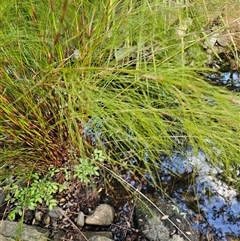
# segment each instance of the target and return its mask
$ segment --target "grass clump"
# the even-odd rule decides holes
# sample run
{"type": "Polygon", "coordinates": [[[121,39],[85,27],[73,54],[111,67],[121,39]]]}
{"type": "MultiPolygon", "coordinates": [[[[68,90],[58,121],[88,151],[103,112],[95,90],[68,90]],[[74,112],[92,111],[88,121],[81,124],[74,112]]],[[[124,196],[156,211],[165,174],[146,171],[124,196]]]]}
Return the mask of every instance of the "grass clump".
{"type": "MultiPolygon", "coordinates": [[[[226,175],[235,177],[236,173],[228,171],[230,166],[238,166],[240,153],[238,134],[240,130],[239,121],[239,96],[221,88],[213,86],[204,81],[200,73],[207,71],[205,64],[207,60],[206,53],[200,44],[210,35],[203,30],[209,23],[208,9],[212,6],[204,1],[189,2],[155,1],[132,1],[128,0],[116,1],[106,0],[101,2],[89,1],[39,1],[24,1],[20,2],[2,0],[1,6],[0,63],[0,94],[1,178],[11,175],[20,175],[24,172],[45,172],[50,165],[61,167],[68,164],[73,165],[89,158],[95,148],[102,149],[108,157],[103,164],[114,169],[120,166],[142,175],[147,172],[151,173],[153,181],[157,183],[157,172],[159,157],[162,153],[169,154],[176,149],[182,149],[189,144],[196,150],[201,149],[209,156],[213,163],[223,165],[226,175]],[[138,165],[125,158],[128,154],[137,161],[138,165]]],[[[103,165],[98,159],[88,165],[103,165]]],[[[219,8],[215,11],[221,12],[221,5],[217,2],[219,8]]]]}

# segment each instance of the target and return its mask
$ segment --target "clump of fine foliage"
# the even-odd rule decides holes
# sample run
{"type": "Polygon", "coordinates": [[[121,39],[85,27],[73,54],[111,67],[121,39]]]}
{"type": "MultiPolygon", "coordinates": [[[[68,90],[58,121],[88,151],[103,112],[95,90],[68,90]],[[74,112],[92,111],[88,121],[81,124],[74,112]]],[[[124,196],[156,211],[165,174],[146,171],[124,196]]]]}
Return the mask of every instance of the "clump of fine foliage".
{"type": "Polygon", "coordinates": [[[147,1],[115,0],[93,1],[60,0],[24,1],[2,0],[0,15],[0,139],[0,161],[1,179],[10,174],[19,175],[24,172],[43,171],[50,165],[61,167],[67,160],[75,163],[82,157],[90,156],[96,146],[107,152],[109,157],[104,165],[111,166],[121,166],[142,175],[146,170],[150,173],[158,167],[159,155],[163,153],[169,154],[174,150],[190,145],[196,150],[201,148],[213,162],[223,164],[227,175],[234,176],[234,170],[227,174],[228,167],[239,165],[240,155],[239,142],[240,122],[239,111],[239,95],[209,84],[199,74],[207,71],[206,66],[207,60],[206,53],[201,44],[209,35],[204,29],[208,26],[210,19],[208,13],[214,7],[203,1],[147,1]],[[128,154],[143,164],[137,166],[127,159],[128,154]]]}

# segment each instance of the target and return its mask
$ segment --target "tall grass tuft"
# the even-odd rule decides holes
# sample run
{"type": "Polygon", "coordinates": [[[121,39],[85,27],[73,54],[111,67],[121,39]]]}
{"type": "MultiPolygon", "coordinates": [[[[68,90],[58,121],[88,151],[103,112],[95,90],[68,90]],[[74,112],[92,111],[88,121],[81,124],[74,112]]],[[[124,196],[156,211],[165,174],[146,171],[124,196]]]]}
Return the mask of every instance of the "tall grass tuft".
{"type": "MultiPolygon", "coordinates": [[[[171,154],[172,150],[183,149],[189,144],[196,150],[201,149],[208,155],[214,164],[223,165],[227,175],[232,176],[237,174],[229,171],[231,166],[239,165],[240,150],[239,146],[240,116],[239,95],[209,84],[205,81],[200,73],[206,72],[207,54],[201,44],[210,35],[205,30],[209,24],[211,4],[204,1],[134,1],[130,0],[78,1],[24,1],[20,2],[1,0],[0,31],[0,67],[0,98],[1,174],[9,174],[3,166],[17,173],[23,170],[28,171],[33,170],[43,171],[50,165],[61,166],[69,159],[76,163],[80,156],[89,155],[93,148],[102,148],[109,156],[106,165],[117,171],[117,167],[121,166],[126,169],[142,175],[147,172],[152,174],[153,181],[157,184],[157,170],[160,154],[171,154]],[[127,155],[134,157],[138,164],[131,162],[127,155]]],[[[221,9],[220,3],[215,11],[220,13],[221,9]]]]}

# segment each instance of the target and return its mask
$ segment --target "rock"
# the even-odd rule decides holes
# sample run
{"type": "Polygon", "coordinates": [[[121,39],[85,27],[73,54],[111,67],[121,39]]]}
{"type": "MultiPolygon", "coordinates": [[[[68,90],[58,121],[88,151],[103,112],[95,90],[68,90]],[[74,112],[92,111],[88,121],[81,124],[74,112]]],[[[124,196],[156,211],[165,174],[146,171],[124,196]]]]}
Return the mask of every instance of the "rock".
{"type": "Polygon", "coordinates": [[[37,222],[41,222],[44,226],[46,226],[50,224],[51,219],[49,215],[49,214],[41,212],[42,211],[39,211],[35,213],[35,219],[37,222]]]}
{"type": "Polygon", "coordinates": [[[96,240],[100,241],[98,240],[107,241],[112,241],[113,239],[112,233],[107,231],[96,231],[98,232],[92,231],[86,231],[88,232],[83,232],[80,234],[75,235],[77,236],[73,236],[73,240],[96,240]],[[102,239],[97,239],[100,237],[102,239]]]}
{"type": "Polygon", "coordinates": [[[37,222],[41,222],[42,217],[43,213],[44,212],[39,211],[35,213],[35,219],[37,222]]]}
{"type": "Polygon", "coordinates": [[[104,226],[109,225],[113,222],[114,218],[114,214],[115,214],[114,210],[110,205],[106,204],[100,204],[95,210],[93,214],[91,215],[86,217],[85,223],[91,225],[95,225],[104,226]]]}
{"type": "Polygon", "coordinates": [[[84,213],[83,212],[79,212],[77,219],[77,223],[76,221],[77,225],[77,226],[81,227],[84,226],[84,213]]]}
{"type": "MultiPolygon", "coordinates": [[[[20,235],[22,241],[47,241],[48,239],[49,234],[49,230],[34,226],[24,224],[23,223],[22,228],[20,235]]],[[[8,220],[2,220],[0,224],[0,234],[3,236],[8,238],[9,239],[2,239],[5,241],[11,240],[10,238],[15,238],[19,233],[20,224],[16,222],[6,221],[8,220]]],[[[3,240],[1,239],[0,239],[1,241],[3,240]]]]}
{"type": "Polygon", "coordinates": [[[60,218],[62,215],[61,211],[64,212],[60,207],[55,207],[50,211],[49,210],[48,215],[53,219],[60,218]]]}
{"type": "Polygon", "coordinates": [[[148,203],[142,202],[137,202],[135,207],[136,219],[139,229],[144,237],[151,241],[159,240],[164,241],[175,241],[192,240],[192,241],[196,240],[195,232],[186,219],[185,219],[178,213],[173,209],[172,204],[167,201],[163,199],[162,201],[160,198],[156,204],[156,207],[154,207],[148,203]],[[181,238],[177,233],[181,233],[181,236],[186,238],[185,239],[181,238]],[[157,206],[159,210],[156,209],[157,206]],[[164,213],[164,216],[161,214],[164,213]]]}
{"type": "Polygon", "coordinates": [[[24,223],[29,224],[31,224],[35,216],[34,211],[32,210],[27,209],[25,212],[24,217],[24,223]]]}
{"type": "Polygon", "coordinates": [[[169,239],[169,241],[184,241],[184,239],[178,235],[173,235],[172,238],[169,239]]]}
{"type": "Polygon", "coordinates": [[[227,35],[220,35],[217,39],[217,43],[221,46],[227,46],[230,42],[231,44],[231,38],[227,35]]]}
{"type": "Polygon", "coordinates": [[[0,241],[16,241],[12,238],[8,237],[6,237],[0,234],[0,241]]]}
{"type": "Polygon", "coordinates": [[[153,241],[158,240],[165,241],[169,241],[170,231],[164,225],[160,219],[159,217],[155,216],[150,219],[149,218],[145,224],[144,224],[142,232],[148,239],[153,241]]]}
{"type": "Polygon", "coordinates": [[[49,225],[51,220],[50,216],[46,213],[44,213],[41,218],[41,223],[45,226],[49,225]]]}
{"type": "Polygon", "coordinates": [[[106,237],[98,235],[94,235],[96,236],[91,236],[93,237],[89,238],[89,241],[113,241],[113,239],[110,239],[106,237]]]}

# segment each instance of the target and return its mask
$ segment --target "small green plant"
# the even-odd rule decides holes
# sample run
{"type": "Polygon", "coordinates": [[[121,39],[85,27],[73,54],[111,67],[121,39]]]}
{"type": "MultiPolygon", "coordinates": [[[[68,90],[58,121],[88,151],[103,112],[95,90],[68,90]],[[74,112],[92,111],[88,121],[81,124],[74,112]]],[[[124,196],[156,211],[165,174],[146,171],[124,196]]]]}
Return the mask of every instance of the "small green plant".
{"type": "Polygon", "coordinates": [[[46,206],[50,209],[57,205],[57,201],[54,199],[53,195],[59,191],[60,185],[57,183],[52,181],[50,175],[47,175],[42,179],[37,172],[31,175],[31,181],[30,185],[24,186],[20,184],[25,178],[20,179],[18,183],[12,183],[5,187],[5,191],[9,191],[13,194],[8,193],[5,200],[9,200],[12,203],[16,203],[15,208],[9,213],[8,218],[13,221],[18,213],[21,217],[23,214],[23,210],[26,208],[30,210],[35,210],[38,204],[45,202],[46,206]]]}
{"type": "MultiPolygon", "coordinates": [[[[9,213],[8,217],[10,220],[14,220],[17,214],[21,216],[23,215],[23,210],[26,208],[30,210],[35,210],[38,205],[44,202],[50,210],[57,205],[57,200],[54,199],[54,193],[61,192],[68,187],[71,176],[71,172],[66,167],[60,168],[56,168],[50,167],[47,174],[43,178],[37,173],[31,174],[30,178],[22,177],[18,183],[14,182],[5,187],[5,191],[11,191],[6,195],[6,200],[12,203],[18,203],[13,210],[9,213]],[[66,181],[62,184],[53,181],[54,175],[60,171],[64,172],[65,179],[66,181]],[[27,178],[29,180],[30,184],[26,186],[22,186],[20,183],[24,182],[27,178]]],[[[93,155],[92,153],[92,158],[80,158],[80,163],[74,166],[74,177],[79,178],[81,182],[86,183],[90,183],[90,176],[99,176],[99,167],[96,166],[96,162],[99,161],[101,162],[105,160],[101,150],[95,149],[93,155]]]]}
{"type": "Polygon", "coordinates": [[[187,213],[183,212],[180,212],[179,207],[175,205],[172,205],[172,209],[182,216],[185,220],[186,218],[187,213]]]}
{"type": "Polygon", "coordinates": [[[92,158],[80,158],[80,162],[79,164],[74,166],[75,175],[74,176],[79,178],[82,181],[80,182],[89,183],[90,181],[89,177],[90,178],[92,176],[99,176],[99,171],[98,173],[99,168],[100,167],[96,166],[96,162],[99,161],[101,162],[104,161],[105,157],[103,155],[101,150],[95,149],[93,155],[92,153],[92,158]]]}

